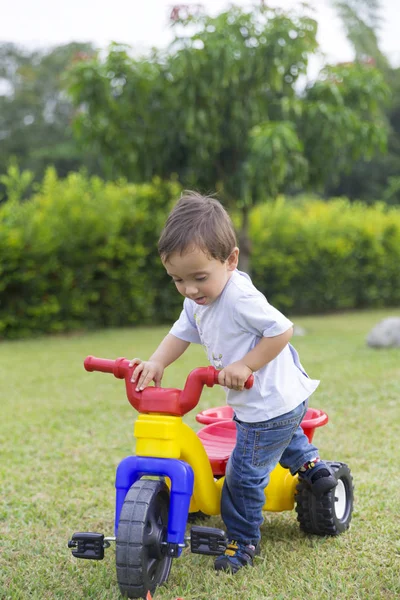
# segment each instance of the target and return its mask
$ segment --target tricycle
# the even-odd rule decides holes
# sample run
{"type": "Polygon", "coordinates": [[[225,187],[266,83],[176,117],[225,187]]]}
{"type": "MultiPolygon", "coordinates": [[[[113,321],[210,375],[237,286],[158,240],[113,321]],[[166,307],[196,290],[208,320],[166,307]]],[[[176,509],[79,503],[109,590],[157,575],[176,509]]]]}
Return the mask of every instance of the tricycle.
{"type": "MultiPolygon", "coordinates": [[[[189,546],[192,553],[215,555],[223,554],[228,542],[224,530],[202,525],[192,525],[187,533],[188,524],[197,515],[219,515],[221,491],[227,462],[235,444],[236,433],[232,409],[228,406],[203,411],[195,418],[205,426],[196,434],[181,418],[197,405],[204,385],[211,387],[218,383],[218,371],[213,366],[196,368],[189,374],[183,389],[152,387],[137,392],[131,380],[133,368],[125,357],[112,360],[88,356],[84,362],[85,370],[112,373],[117,378],[125,380],[127,398],[139,414],[135,422],[136,455],[124,458],[117,467],[115,484],[116,494],[114,537],[92,532],[75,532],[67,544],[76,558],[103,560],[105,548],[116,541],[116,572],[121,595],[130,598],[144,598],[168,579],[173,558],[179,557],[185,547],[189,546]]],[[[275,512],[296,509],[300,529],[307,534],[335,536],[347,530],[350,524],[353,507],[353,481],[348,465],[340,462],[328,462],[338,482],[336,488],[317,499],[305,483],[278,464],[272,473],[265,491],[266,501],[263,510],[275,512]]],[[[309,407],[301,425],[310,442],[315,430],[329,421],[325,412],[309,407]]],[[[246,382],[247,389],[253,385],[252,375],[246,382]]]]}

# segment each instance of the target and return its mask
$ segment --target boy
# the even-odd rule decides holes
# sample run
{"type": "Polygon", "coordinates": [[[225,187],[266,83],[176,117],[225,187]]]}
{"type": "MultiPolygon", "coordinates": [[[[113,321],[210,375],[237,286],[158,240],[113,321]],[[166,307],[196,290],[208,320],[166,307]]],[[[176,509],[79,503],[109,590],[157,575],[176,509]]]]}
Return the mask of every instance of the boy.
{"type": "Polygon", "coordinates": [[[245,565],[253,565],[253,559],[258,550],[260,535],[259,528],[263,521],[262,508],[265,502],[264,492],[271,472],[278,462],[306,481],[317,497],[336,487],[336,480],[328,466],[318,458],[318,449],[309,443],[300,426],[307,407],[307,400],[320,383],[307,377],[301,365],[296,351],[289,343],[293,333],[293,323],[267,302],[266,298],[255,288],[247,275],[237,270],[239,252],[232,223],[227,213],[217,200],[190,192],[180,199],[168,217],[158,245],[161,260],[177,289],[185,298],[181,315],[149,360],[132,359],[131,365],[137,364],[131,379],[141,391],[153,380],[156,386],[160,386],[165,368],[183,354],[190,343],[200,343],[205,347],[210,363],[220,370],[218,382],[228,388],[227,401],[233,409],[237,432],[236,445],[228,462],[221,500],[221,515],[231,541],[224,555],[215,558],[215,569],[235,573],[245,565]],[[253,372],[255,381],[251,390],[244,390],[244,383],[253,372]]]}

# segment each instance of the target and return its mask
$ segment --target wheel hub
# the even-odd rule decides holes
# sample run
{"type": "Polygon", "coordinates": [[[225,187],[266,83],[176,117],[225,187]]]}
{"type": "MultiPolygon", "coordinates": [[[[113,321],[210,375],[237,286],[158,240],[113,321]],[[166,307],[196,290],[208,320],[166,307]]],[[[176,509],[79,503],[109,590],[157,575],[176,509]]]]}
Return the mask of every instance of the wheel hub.
{"type": "Polygon", "coordinates": [[[334,491],[335,501],[335,511],[336,517],[340,520],[342,520],[344,516],[346,511],[347,499],[347,495],[345,486],[342,480],[340,478],[334,491]]]}

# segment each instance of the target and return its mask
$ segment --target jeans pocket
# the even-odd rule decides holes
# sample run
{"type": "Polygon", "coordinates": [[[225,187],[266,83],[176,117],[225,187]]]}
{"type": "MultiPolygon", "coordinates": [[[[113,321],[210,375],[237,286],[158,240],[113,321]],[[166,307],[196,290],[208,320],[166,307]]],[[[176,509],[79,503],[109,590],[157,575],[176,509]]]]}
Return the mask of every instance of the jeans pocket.
{"type": "Polygon", "coordinates": [[[252,465],[256,467],[264,467],[271,463],[277,464],[282,454],[290,442],[294,432],[297,427],[297,423],[286,423],[280,426],[278,425],[272,428],[262,429],[255,431],[254,444],[252,459],[252,465]]]}

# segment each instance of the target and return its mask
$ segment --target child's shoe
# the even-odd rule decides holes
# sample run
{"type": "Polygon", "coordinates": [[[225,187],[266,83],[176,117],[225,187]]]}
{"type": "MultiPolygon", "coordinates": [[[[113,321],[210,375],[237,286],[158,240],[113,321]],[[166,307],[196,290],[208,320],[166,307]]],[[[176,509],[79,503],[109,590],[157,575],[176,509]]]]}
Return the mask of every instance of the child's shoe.
{"type": "Polygon", "coordinates": [[[337,486],[337,481],[332,471],[327,464],[318,457],[310,461],[307,462],[299,469],[298,474],[299,480],[304,481],[308,484],[311,490],[316,497],[320,497],[332,489],[337,486]]]}
{"type": "Polygon", "coordinates": [[[233,541],[231,541],[227,547],[224,554],[217,557],[214,564],[214,568],[218,571],[222,570],[234,574],[240,569],[245,566],[253,566],[253,559],[256,554],[259,554],[259,544],[256,546],[250,544],[246,545],[233,541]]]}

